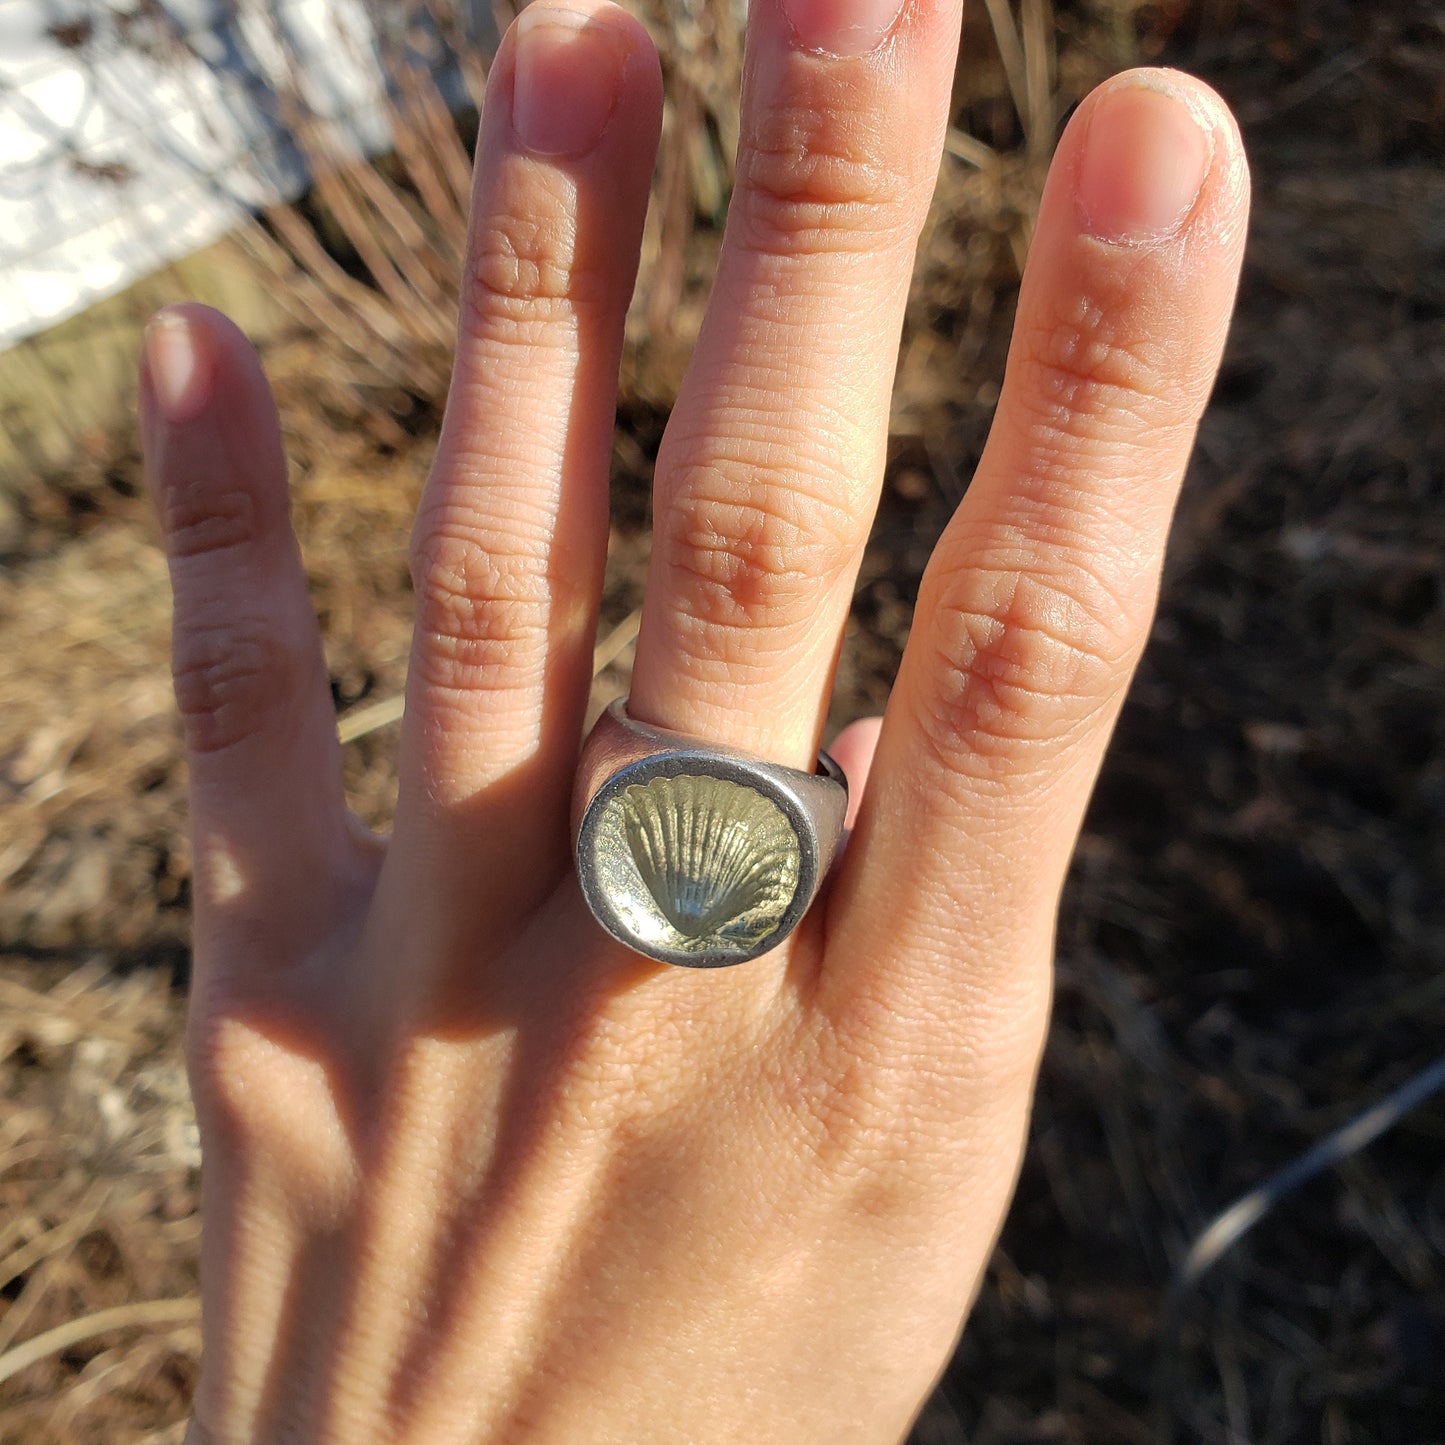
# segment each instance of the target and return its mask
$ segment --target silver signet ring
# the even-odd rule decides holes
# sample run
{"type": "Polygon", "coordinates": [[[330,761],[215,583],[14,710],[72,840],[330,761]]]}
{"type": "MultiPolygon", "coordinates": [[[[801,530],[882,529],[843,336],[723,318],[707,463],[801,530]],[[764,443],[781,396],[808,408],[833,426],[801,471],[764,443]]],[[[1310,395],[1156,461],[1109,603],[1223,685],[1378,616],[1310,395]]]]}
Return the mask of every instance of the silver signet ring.
{"type": "Polygon", "coordinates": [[[603,712],[582,751],[573,808],[576,865],[583,895],[602,928],[635,951],[662,962],[691,967],[718,967],[745,962],[774,948],[791,933],[810,906],[836,855],[845,820],[848,788],[841,767],[823,752],[813,774],[770,763],[740,751],[630,719],[622,698],[603,712]]]}

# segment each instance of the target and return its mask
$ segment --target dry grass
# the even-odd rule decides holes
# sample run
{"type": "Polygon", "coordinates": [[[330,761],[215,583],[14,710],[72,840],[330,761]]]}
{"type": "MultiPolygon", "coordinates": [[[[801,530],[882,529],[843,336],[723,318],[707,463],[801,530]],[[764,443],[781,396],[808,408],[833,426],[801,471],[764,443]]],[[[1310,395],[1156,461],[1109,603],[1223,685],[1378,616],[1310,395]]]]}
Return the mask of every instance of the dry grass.
{"type": "MultiPolygon", "coordinates": [[[[1156,5],[984,1],[970,12],[948,149],[910,303],[893,418],[888,487],[839,676],[839,715],[879,706],[893,672],[923,561],[975,463],[991,413],[1038,185],[1060,117],[1102,74],[1161,52],[1216,78],[1247,117],[1261,187],[1241,321],[1183,509],[1159,629],[1086,832],[1061,932],[1060,1010],[1018,1205],[969,1335],[917,1437],[936,1445],[1164,1439],[1151,1388],[1165,1286],[1188,1240],[1213,1211],[1431,1057],[1445,1028],[1441,725],[1436,704],[1445,657],[1441,320],[1445,194],[1426,139],[1445,122],[1438,8],[1406,2],[1297,23],[1244,0],[1156,5]]],[[[20,494],[18,540],[0,585],[0,1080],[0,1442],[177,1441],[195,1371],[196,1149],[179,1056],[188,872],[181,766],[165,671],[168,594],[126,437],[20,494]]],[[[254,259],[296,310],[296,332],[269,353],[294,463],[296,511],[340,713],[354,720],[346,780],[361,815],[384,823],[395,789],[386,725],[402,683],[410,617],[403,542],[434,438],[455,300],[467,155],[424,76],[397,86],[398,154],[376,169],[338,156],[298,111],[294,124],[323,178],[304,204],[275,211],[246,234],[254,259]]],[[[1168,1414],[1189,1439],[1269,1442],[1419,1440],[1440,1414],[1445,1185],[1438,1110],[1417,1117],[1222,1263],[1182,1314],[1168,1414]]],[[[669,92],[664,142],[624,364],[599,699],[623,687],[646,552],[646,488],[658,438],[701,314],[730,184],[739,44],[728,0],[664,7],[646,8],[664,55],[669,92]]]]}
{"type": "Polygon", "coordinates": [[[199,1342],[195,1311],[198,1147],[181,1058],[178,1004],[167,971],[147,970],[118,978],[105,960],[60,967],[7,958],[0,986],[0,1279],[8,1303],[0,1322],[0,1440],[10,1445],[70,1445],[74,1442],[166,1440],[165,1428],[183,1419],[185,1395],[194,1381],[199,1342]]]}

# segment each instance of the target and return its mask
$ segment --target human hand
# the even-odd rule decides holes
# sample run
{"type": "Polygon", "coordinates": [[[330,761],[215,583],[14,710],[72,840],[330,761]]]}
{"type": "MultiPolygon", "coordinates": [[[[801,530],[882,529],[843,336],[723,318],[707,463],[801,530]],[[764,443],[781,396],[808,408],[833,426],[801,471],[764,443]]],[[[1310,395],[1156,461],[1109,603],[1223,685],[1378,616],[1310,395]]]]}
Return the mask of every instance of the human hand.
{"type": "MultiPolygon", "coordinates": [[[[326,672],[288,511],[278,421],[254,354],[230,324],[200,307],[173,307],[152,324],[142,369],[142,433],[176,591],[175,675],[192,768],[196,940],[188,1055],[204,1146],[203,1365],[193,1438],[214,1442],[883,1441],[899,1437],[949,1353],[1012,1191],[1047,1016],[1055,901],[1102,751],[1148,629],[1170,511],[1219,358],[1243,245],[1248,183],[1234,123],[1202,84],[1156,71],[1115,78],[1084,103],[1064,134],[1042,204],[997,418],[977,475],[931,561],[887,719],[847,730],[834,749],[866,796],[832,888],[775,953],[731,970],[659,968],[607,939],[583,906],[570,860],[569,811],[602,573],[615,379],[662,104],[657,61],[642,28],[602,0],[526,10],[494,62],[483,120],[455,371],[442,440],[414,528],[417,611],[393,834],[383,846],[347,818],[326,672]]],[[[738,182],[710,310],[656,468],[655,539],[630,701],[633,716],[804,768],[814,758],[849,596],[880,485],[899,324],[946,121],[960,13],[954,0],[908,0],[895,23],[864,0],[753,0],[738,182]]]]}

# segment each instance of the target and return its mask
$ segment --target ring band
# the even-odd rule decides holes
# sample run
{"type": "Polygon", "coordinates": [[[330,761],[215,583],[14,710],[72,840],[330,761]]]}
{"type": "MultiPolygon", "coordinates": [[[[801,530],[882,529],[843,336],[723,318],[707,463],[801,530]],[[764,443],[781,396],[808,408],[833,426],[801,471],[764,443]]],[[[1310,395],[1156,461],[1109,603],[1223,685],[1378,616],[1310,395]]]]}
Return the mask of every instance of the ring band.
{"type": "Polygon", "coordinates": [[[848,784],[838,763],[821,751],[814,773],[772,764],[744,752],[629,719],[623,698],[603,712],[582,750],[574,804],[575,859],[583,896],[603,929],[635,951],[662,962],[691,967],[716,967],[745,962],[781,944],[807,912],[837,853],[846,814],[848,784]]]}

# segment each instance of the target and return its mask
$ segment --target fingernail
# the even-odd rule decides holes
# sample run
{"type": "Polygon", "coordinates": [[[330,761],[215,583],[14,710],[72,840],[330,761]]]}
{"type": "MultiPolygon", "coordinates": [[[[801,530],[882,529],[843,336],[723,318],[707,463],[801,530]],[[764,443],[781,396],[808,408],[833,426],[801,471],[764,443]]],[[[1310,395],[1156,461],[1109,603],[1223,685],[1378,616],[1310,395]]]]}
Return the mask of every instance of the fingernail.
{"type": "Polygon", "coordinates": [[[784,12],[802,49],[824,52],[841,57],[859,56],[875,50],[894,25],[901,11],[904,0],[782,0],[784,12]]]}
{"type": "Polygon", "coordinates": [[[198,345],[192,323],[183,311],[167,309],[156,314],[146,326],[144,348],[153,396],[162,418],[172,425],[184,422],[198,413],[210,397],[211,367],[202,347],[198,345]]]}
{"type": "Polygon", "coordinates": [[[1186,97],[1162,81],[1140,79],[1117,84],[1100,96],[1089,120],[1077,181],[1077,200],[1084,228],[1098,239],[1132,245],[1161,240],[1175,234],[1193,209],[1210,168],[1213,154],[1213,128],[1186,97]]]}
{"type": "Polygon", "coordinates": [[[513,125],[522,146],[539,155],[579,157],[599,141],[618,98],[626,52],[620,36],[588,15],[560,8],[531,6],[516,20],[513,125]]]}

